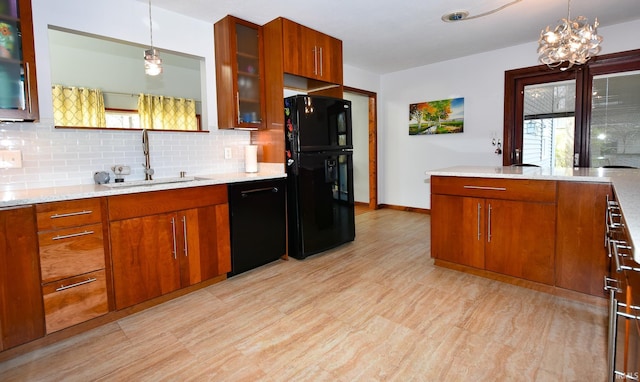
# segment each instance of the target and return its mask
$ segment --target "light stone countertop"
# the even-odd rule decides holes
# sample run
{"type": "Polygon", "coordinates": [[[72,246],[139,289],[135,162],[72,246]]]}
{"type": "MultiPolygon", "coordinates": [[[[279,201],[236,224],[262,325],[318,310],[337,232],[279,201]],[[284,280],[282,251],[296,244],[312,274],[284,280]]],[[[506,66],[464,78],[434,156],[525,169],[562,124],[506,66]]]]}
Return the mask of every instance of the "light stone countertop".
{"type": "Polygon", "coordinates": [[[257,173],[247,173],[241,172],[191,176],[184,178],[190,181],[180,181],[180,178],[158,178],[142,186],[127,186],[145,182],[137,180],[121,183],[126,186],[110,187],[96,184],[60,187],[0,191],[0,208],[49,202],[98,197],[155,191],[222,184],[226,184],[259,180],[282,178],[287,177],[282,165],[272,166],[265,166],[261,164],[257,173]],[[168,180],[168,183],[161,183],[168,180]]]}
{"type": "MultiPolygon", "coordinates": [[[[429,179],[431,175],[449,176],[499,178],[542,180],[554,180],[588,182],[600,182],[611,183],[623,213],[626,225],[630,234],[631,246],[636,242],[640,243],[640,170],[634,169],[573,168],[557,168],[553,169],[532,167],[509,167],[473,166],[458,166],[427,171],[426,174],[429,179]]],[[[633,250],[635,261],[640,263],[640,251],[633,250]]]]}

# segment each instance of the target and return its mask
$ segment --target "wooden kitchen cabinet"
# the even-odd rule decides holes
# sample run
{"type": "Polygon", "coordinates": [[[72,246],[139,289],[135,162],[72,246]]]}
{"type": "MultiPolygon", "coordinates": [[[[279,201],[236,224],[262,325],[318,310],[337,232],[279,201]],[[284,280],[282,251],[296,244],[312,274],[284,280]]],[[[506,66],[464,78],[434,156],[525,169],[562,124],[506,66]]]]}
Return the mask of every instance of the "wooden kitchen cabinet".
{"type": "Polygon", "coordinates": [[[40,281],[35,212],[33,206],[16,207],[0,209],[0,351],[8,349],[31,341],[44,336],[45,332],[45,324],[40,281]]]}
{"type": "Polygon", "coordinates": [[[439,259],[480,269],[484,269],[485,223],[484,213],[485,203],[484,199],[449,195],[432,194],[431,222],[431,250],[432,256],[439,259]]]}
{"type": "Polygon", "coordinates": [[[102,214],[104,199],[98,198],[84,199],[36,204],[41,275],[47,333],[51,333],[106,314],[109,310],[107,282],[107,269],[105,257],[105,233],[102,214]]]}
{"type": "Polygon", "coordinates": [[[487,241],[485,247],[485,269],[495,272],[550,285],[554,285],[554,241],[556,218],[556,207],[554,203],[515,201],[490,199],[486,201],[487,225],[487,241]]]}
{"type": "Polygon", "coordinates": [[[604,216],[607,205],[607,198],[612,199],[613,194],[611,185],[607,183],[567,182],[559,182],[558,189],[558,215],[556,241],[556,284],[561,287],[601,297],[606,297],[602,285],[602,276],[607,274],[608,260],[604,241],[605,231],[605,221],[604,216]]]}
{"type": "Polygon", "coordinates": [[[226,185],[221,185],[113,196],[109,198],[109,209],[111,236],[111,251],[113,264],[115,301],[117,309],[122,309],[191,285],[225,274],[231,270],[227,192],[226,185]]]}
{"type": "Polygon", "coordinates": [[[0,120],[25,120],[32,121],[38,119],[38,98],[36,76],[36,69],[31,0],[6,0],[0,2],[0,30],[3,37],[0,43],[0,120]]]}
{"type": "Polygon", "coordinates": [[[280,18],[282,23],[283,42],[283,58],[284,72],[295,75],[335,84],[343,84],[342,41],[284,18],[280,18]]]}
{"type": "Polygon", "coordinates": [[[264,59],[262,27],[232,16],[227,16],[214,24],[216,68],[216,79],[218,118],[219,128],[265,128],[265,92],[264,59]]]}
{"type": "Polygon", "coordinates": [[[431,255],[436,259],[538,282],[553,285],[554,281],[554,241],[549,239],[555,235],[556,197],[556,181],[537,181],[434,176],[431,179],[432,194],[431,213],[431,255]]]}

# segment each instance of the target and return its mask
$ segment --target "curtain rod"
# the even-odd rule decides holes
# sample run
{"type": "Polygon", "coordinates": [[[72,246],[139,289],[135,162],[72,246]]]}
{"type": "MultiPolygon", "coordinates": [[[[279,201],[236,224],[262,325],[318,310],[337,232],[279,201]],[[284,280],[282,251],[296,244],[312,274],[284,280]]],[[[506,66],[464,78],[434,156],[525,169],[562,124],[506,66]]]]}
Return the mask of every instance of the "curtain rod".
{"type": "MultiPolygon", "coordinates": [[[[125,96],[138,97],[140,93],[127,93],[123,92],[107,91],[102,91],[103,94],[118,95],[125,96]]],[[[64,89],[65,88],[81,88],[83,87],[72,86],[68,86],[62,85],[64,89]]],[[[194,102],[199,103],[201,103],[201,101],[197,100],[194,99],[194,102]]],[[[181,97],[173,97],[176,98],[182,98],[187,99],[189,98],[181,97]]],[[[156,95],[154,94],[149,94],[145,93],[145,95],[156,95]]],[[[52,85],[52,89],[53,89],[55,85],[52,85]]],[[[172,97],[174,96],[170,96],[168,97],[172,97]]]]}

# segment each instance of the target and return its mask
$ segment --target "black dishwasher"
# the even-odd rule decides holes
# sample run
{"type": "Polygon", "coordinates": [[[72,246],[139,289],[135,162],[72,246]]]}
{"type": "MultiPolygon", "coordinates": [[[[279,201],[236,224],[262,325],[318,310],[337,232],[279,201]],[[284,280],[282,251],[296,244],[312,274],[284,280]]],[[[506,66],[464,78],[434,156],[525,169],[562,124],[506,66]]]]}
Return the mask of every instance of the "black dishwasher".
{"type": "Polygon", "coordinates": [[[233,276],[271,262],[286,254],[286,183],[284,178],[229,184],[228,188],[231,240],[231,252],[232,270],[227,276],[233,276]]]}

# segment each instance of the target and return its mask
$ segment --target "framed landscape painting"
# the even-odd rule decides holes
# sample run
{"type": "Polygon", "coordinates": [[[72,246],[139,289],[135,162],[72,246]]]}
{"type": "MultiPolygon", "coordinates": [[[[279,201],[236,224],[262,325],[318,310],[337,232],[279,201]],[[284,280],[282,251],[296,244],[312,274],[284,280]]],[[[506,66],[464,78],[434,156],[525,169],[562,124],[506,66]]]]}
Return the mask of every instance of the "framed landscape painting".
{"type": "Polygon", "coordinates": [[[464,126],[464,98],[457,98],[412,104],[409,107],[409,135],[449,134],[454,133],[462,133],[464,126]]]}

